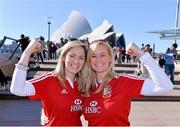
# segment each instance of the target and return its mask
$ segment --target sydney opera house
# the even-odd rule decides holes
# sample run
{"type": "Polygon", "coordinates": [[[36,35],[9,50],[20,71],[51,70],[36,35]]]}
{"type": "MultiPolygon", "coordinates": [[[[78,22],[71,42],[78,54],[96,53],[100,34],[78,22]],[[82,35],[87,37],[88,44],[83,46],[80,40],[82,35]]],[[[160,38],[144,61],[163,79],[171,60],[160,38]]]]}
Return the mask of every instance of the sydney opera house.
{"type": "Polygon", "coordinates": [[[93,30],[92,29],[86,18],[80,13],[76,11],[72,11],[67,20],[62,26],[55,31],[51,37],[51,41],[56,43],[60,43],[60,39],[63,38],[68,38],[70,37],[82,39],[89,39],[89,41],[92,41],[93,38],[90,37],[100,37],[105,34],[110,33],[110,35],[108,35],[108,38],[112,47],[116,46],[121,47],[125,47],[125,41],[123,33],[119,33],[117,37],[115,31],[114,33],[113,25],[111,24],[106,20],[103,21],[102,24],[93,30]]]}

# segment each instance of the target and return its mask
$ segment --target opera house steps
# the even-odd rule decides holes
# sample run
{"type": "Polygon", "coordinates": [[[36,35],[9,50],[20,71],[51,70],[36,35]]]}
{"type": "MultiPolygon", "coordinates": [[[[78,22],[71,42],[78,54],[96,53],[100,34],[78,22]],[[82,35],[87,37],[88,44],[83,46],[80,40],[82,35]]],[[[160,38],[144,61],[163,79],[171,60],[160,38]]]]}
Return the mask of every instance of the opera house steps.
{"type": "MultiPolygon", "coordinates": [[[[155,96],[151,97],[147,96],[145,98],[141,99],[133,99],[133,101],[180,101],[180,70],[176,70],[175,73],[175,82],[174,84],[175,88],[171,93],[161,96],[155,96]]],[[[52,71],[55,69],[57,62],[57,60],[45,60],[44,64],[40,64],[40,68],[35,68],[35,62],[32,61],[30,64],[30,68],[27,75],[27,80],[32,78],[37,77],[47,72],[52,71]]],[[[115,67],[115,71],[118,73],[126,73],[130,75],[135,75],[135,72],[137,65],[136,63],[124,63],[122,64],[116,64],[115,67]]],[[[8,91],[10,90],[0,90],[0,99],[20,99],[25,97],[18,97],[13,95],[8,91]]],[[[8,84],[10,87],[12,77],[10,75],[8,78],[8,84]]]]}

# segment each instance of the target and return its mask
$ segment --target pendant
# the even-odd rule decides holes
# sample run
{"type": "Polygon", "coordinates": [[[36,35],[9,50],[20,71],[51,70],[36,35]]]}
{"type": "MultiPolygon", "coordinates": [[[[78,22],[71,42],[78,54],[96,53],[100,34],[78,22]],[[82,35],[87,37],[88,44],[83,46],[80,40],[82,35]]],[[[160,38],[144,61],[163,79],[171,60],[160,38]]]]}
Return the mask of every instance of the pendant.
{"type": "Polygon", "coordinates": [[[110,98],[112,94],[112,87],[110,86],[106,86],[105,88],[104,86],[103,92],[103,96],[101,97],[106,98],[110,98]]]}

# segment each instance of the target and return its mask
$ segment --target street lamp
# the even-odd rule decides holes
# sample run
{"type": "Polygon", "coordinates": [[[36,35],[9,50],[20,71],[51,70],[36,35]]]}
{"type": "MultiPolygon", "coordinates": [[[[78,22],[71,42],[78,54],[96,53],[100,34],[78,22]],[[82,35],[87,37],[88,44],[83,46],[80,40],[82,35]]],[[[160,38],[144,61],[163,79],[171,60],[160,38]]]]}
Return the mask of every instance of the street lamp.
{"type": "Polygon", "coordinates": [[[50,41],[50,26],[52,22],[52,17],[48,16],[46,16],[47,21],[48,25],[48,41],[50,41]]]}
{"type": "Polygon", "coordinates": [[[51,57],[49,56],[51,55],[50,52],[50,44],[49,46],[50,42],[50,26],[52,22],[52,17],[48,16],[46,16],[47,21],[48,25],[48,39],[47,43],[48,41],[47,47],[48,45],[48,61],[51,57]]]}

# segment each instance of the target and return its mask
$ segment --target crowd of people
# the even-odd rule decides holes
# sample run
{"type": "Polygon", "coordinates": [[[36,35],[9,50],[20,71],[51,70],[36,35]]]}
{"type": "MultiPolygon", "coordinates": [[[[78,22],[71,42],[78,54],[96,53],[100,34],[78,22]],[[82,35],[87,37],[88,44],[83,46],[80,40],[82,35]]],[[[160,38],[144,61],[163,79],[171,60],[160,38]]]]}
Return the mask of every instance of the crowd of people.
{"type": "MultiPolygon", "coordinates": [[[[129,55],[127,52],[125,47],[113,47],[114,58],[115,60],[115,64],[128,63],[137,62],[138,61],[137,57],[129,55]]],[[[150,44],[143,45],[145,44],[143,42],[141,49],[143,51],[148,50],[149,53],[152,54],[152,47],[151,49],[150,44]]]]}
{"type": "Polygon", "coordinates": [[[125,47],[120,47],[122,48],[118,47],[114,47],[113,50],[115,61],[116,64],[126,63],[124,62],[129,63],[131,63],[132,58],[134,62],[136,61],[135,57],[131,56],[130,55],[126,53],[126,51],[125,47]]]}
{"type": "Polygon", "coordinates": [[[26,80],[29,61],[32,54],[40,51],[42,46],[41,40],[36,39],[32,39],[27,47],[22,54],[21,58],[17,64],[13,75],[11,87],[10,89],[13,94],[20,96],[29,96],[30,99],[40,99],[42,103],[43,112],[42,124],[48,126],[82,126],[80,118],[83,115],[89,126],[130,126],[129,116],[131,109],[131,98],[142,98],[147,95],[150,96],[161,95],[173,90],[173,84],[169,78],[152,57],[148,51],[140,49],[135,43],[131,43],[126,49],[126,53],[131,57],[137,58],[140,62],[148,71],[150,78],[145,78],[135,77],[123,74],[116,74],[114,70],[115,56],[107,38],[105,35],[99,38],[94,37],[92,42],[83,43],[82,41],[74,39],[72,40],[68,40],[61,48],[61,49],[57,65],[54,71],[45,74],[37,78],[26,80]]]}
{"type": "MultiPolygon", "coordinates": [[[[40,36],[36,39],[40,39],[38,40],[40,41],[42,46],[40,51],[36,52],[38,53],[34,53],[30,56],[33,57],[35,59],[36,63],[35,69],[36,68],[40,68],[40,63],[43,64],[44,64],[44,60],[46,60],[57,59],[58,55],[57,50],[61,47],[66,43],[68,39],[60,38],[60,43],[54,43],[51,41],[45,41],[45,38],[42,36],[40,36]]],[[[16,41],[16,42],[20,44],[21,48],[21,51],[24,52],[24,51],[30,42],[31,41],[28,36],[26,36],[23,34],[21,34],[20,39],[16,41]]]]}

